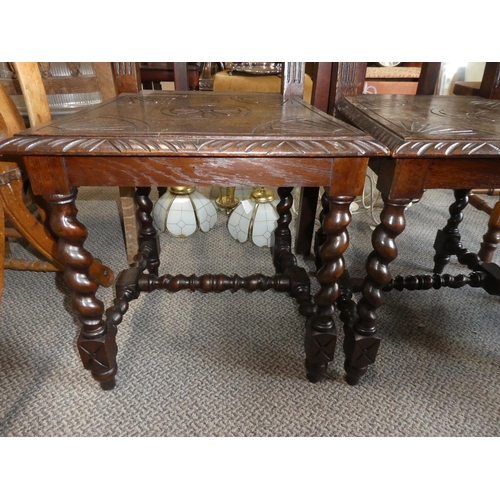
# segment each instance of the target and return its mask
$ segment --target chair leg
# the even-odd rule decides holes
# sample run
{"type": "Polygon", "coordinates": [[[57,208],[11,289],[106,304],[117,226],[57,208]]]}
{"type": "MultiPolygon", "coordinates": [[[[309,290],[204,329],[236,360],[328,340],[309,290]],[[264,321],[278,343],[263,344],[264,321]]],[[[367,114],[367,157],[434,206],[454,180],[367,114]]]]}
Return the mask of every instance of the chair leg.
{"type": "Polygon", "coordinates": [[[92,375],[101,385],[102,389],[113,389],[117,370],[116,357],[117,353],[116,336],[116,326],[105,320],[104,315],[105,311],[103,302],[96,298],[98,284],[90,274],[90,267],[93,261],[92,255],[83,248],[87,235],[87,228],[77,220],[76,195],[77,189],[73,188],[69,195],[49,195],[45,197],[51,208],[51,227],[58,238],[58,248],[66,264],[64,275],[65,282],[72,291],[72,305],[80,320],[81,328],[77,344],[81,359],[85,368],[91,371],[92,375]]]}
{"type": "Polygon", "coordinates": [[[319,189],[318,187],[301,188],[300,195],[295,242],[295,253],[301,255],[310,255],[314,229],[316,212],[318,203],[319,189]]]}
{"type": "Polygon", "coordinates": [[[483,241],[480,246],[480,250],[478,253],[479,258],[484,262],[490,263],[492,261],[494,253],[500,241],[500,200],[494,206],[488,222],[488,230],[483,237],[483,241]]]}
{"type": "Polygon", "coordinates": [[[134,199],[135,193],[135,188],[127,187],[120,187],[119,190],[123,224],[123,229],[128,263],[131,264],[134,262],[134,257],[138,251],[138,227],[136,217],[136,207],[134,199]]]}
{"type": "Polygon", "coordinates": [[[348,238],[347,227],[351,220],[349,207],[354,197],[331,196],[324,200],[325,214],[322,225],[326,240],[319,250],[322,264],[317,273],[317,280],[321,287],[315,296],[317,307],[315,315],[306,321],[306,331],[305,344],[307,379],[312,382],[319,382],[326,374],[328,365],[333,359],[336,345],[337,333],[333,315],[335,311],[335,303],[340,293],[339,281],[344,272],[345,266],[343,255],[348,245],[348,238]]]}
{"type": "MultiPolygon", "coordinates": [[[[52,236],[46,227],[37,220],[27,208],[23,200],[22,191],[22,180],[16,180],[14,181],[0,185],[0,201],[3,205],[4,217],[9,219],[14,227],[28,243],[40,253],[46,259],[62,270],[64,269],[63,263],[59,261],[56,255],[56,251],[57,243],[52,236]]],[[[102,286],[108,287],[112,285],[114,281],[114,276],[112,270],[99,262],[95,261],[91,264],[90,273],[102,286]]]]}
{"type": "Polygon", "coordinates": [[[470,190],[464,189],[458,189],[454,191],[455,202],[450,205],[449,210],[450,217],[447,222],[446,226],[442,230],[438,230],[434,244],[434,248],[436,252],[434,258],[434,267],[433,272],[439,274],[443,273],[445,266],[449,263],[451,255],[456,255],[458,249],[462,247],[460,242],[461,238],[459,230],[459,225],[463,219],[463,213],[468,203],[470,190]]]}
{"type": "Polygon", "coordinates": [[[390,200],[384,195],[384,208],[380,217],[381,221],[373,233],[372,240],[373,250],[369,255],[366,262],[367,273],[362,285],[362,296],[357,305],[357,318],[352,327],[348,324],[344,324],[344,344],[346,380],[349,385],[356,385],[366,372],[369,365],[375,362],[381,338],[377,330],[377,309],[383,305],[384,299],[382,290],[391,280],[389,265],[397,256],[396,237],[402,233],[406,226],[405,211],[412,199],[402,199],[390,200]]]}

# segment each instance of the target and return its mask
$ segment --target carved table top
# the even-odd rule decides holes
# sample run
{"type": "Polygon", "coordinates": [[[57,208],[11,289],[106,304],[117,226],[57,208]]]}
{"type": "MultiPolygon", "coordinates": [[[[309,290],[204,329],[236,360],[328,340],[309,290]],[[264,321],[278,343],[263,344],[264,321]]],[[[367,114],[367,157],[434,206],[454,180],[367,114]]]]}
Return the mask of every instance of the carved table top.
{"type": "Polygon", "coordinates": [[[336,157],[387,155],[389,151],[365,133],[316,109],[297,97],[285,97],[276,93],[245,94],[221,93],[143,91],[137,94],[122,94],[116,98],[44,125],[26,130],[0,144],[0,153],[29,155],[162,156],[233,156],[244,157],[267,156],[336,157]]]}
{"type": "Polygon", "coordinates": [[[406,158],[425,157],[485,157],[500,156],[500,101],[490,100],[484,98],[468,96],[417,96],[395,95],[360,95],[356,97],[343,99],[338,105],[338,111],[350,122],[363,130],[388,147],[394,157],[406,158]]]}

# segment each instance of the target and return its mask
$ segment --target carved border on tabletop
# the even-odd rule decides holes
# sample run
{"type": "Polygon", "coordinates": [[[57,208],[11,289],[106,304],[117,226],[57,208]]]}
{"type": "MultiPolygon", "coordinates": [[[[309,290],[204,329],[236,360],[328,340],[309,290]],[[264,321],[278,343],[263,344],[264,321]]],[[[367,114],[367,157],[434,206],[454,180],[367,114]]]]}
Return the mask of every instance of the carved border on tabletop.
{"type": "Polygon", "coordinates": [[[303,156],[315,157],[387,155],[387,149],[376,141],[365,139],[309,140],[254,139],[250,140],[204,139],[191,139],[179,140],[154,137],[130,139],[116,138],[67,138],[51,137],[37,138],[16,136],[0,144],[0,150],[9,153],[20,153],[42,155],[80,154],[119,156],[117,155],[174,156],[303,156]]]}
{"type": "MultiPolygon", "coordinates": [[[[500,154],[500,140],[490,141],[486,140],[480,141],[471,141],[472,130],[463,131],[468,136],[461,140],[454,138],[447,140],[438,140],[406,139],[386,128],[382,127],[346,101],[341,101],[338,105],[338,109],[348,122],[357,126],[385,145],[390,149],[393,156],[398,157],[411,157],[420,156],[424,157],[435,156],[442,157],[495,156],[500,154]]],[[[415,131],[415,129],[408,130],[408,123],[405,128],[409,131],[415,131]]]]}
{"type": "Polygon", "coordinates": [[[475,142],[458,141],[454,140],[446,141],[417,141],[413,140],[400,145],[394,149],[394,156],[426,156],[458,156],[462,157],[467,156],[498,156],[500,153],[500,141],[495,143],[483,141],[479,143],[475,142]]]}

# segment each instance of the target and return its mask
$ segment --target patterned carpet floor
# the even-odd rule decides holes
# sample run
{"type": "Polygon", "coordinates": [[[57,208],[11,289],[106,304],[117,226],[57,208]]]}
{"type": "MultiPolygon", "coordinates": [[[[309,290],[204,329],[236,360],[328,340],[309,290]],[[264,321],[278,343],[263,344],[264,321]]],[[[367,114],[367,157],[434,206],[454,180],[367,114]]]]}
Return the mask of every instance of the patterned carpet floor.
{"type": "MultiPolygon", "coordinates": [[[[499,436],[500,432],[500,335],[498,298],[473,288],[419,292],[389,292],[379,314],[379,325],[383,338],[376,365],[370,367],[360,386],[350,387],[343,380],[342,331],[339,323],[339,346],[326,380],[314,385],[305,379],[303,344],[304,322],[289,296],[273,292],[204,294],[185,291],[174,294],[158,291],[134,301],[119,328],[117,387],[105,393],[82,366],[76,349],[78,327],[65,284],[57,274],[6,271],[0,332],[0,436],[499,436]]],[[[258,272],[274,274],[268,250],[233,241],[227,232],[225,214],[219,214],[217,226],[207,234],[199,233],[181,240],[162,233],[161,273],[202,274],[206,272],[246,275],[258,272]]],[[[435,232],[445,224],[453,194],[446,191],[429,192],[407,211],[407,230],[398,239],[399,257],[391,269],[393,274],[431,273],[435,232]]],[[[118,213],[118,193],[115,189],[81,188],[78,200],[79,217],[88,227],[90,236],[85,247],[117,273],[127,266],[118,213]]],[[[353,215],[346,261],[352,275],[362,275],[370,243],[372,219],[367,211],[360,210],[353,215]]],[[[488,217],[468,206],[462,226],[463,244],[476,251],[488,217]]],[[[108,306],[113,298],[113,289],[100,289],[98,295],[108,306]]],[[[452,274],[467,272],[454,261],[446,269],[452,274]]],[[[312,272],[314,262],[300,258],[299,262],[312,272]]],[[[13,250],[21,254],[26,250],[13,244],[13,250]]]]}

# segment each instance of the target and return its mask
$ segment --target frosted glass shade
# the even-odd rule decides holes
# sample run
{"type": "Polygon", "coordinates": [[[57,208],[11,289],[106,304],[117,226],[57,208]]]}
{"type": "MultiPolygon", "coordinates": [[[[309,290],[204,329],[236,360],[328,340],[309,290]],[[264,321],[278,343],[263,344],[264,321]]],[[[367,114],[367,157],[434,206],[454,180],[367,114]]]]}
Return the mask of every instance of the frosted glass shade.
{"type": "Polygon", "coordinates": [[[154,207],[153,214],[153,221],[156,228],[162,232],[167,232],[178,237],[187,237],[191,235],[199,229],[203,232],[208,232],[215,224],[217,220],[217,212],[214,203],[206,197],[195,190],[188,194],[177,194],[173,193],[169,190],[159,198],[154,207]]]}
{"type": "Polygon", "coordinates": [[[251,199],[246,199],[241,202],[233,211],[228,219],[228,228],[229,232],[234,239],[240,242],[250,241],[260,247],[270,247],[273,233],[277,226],[277,221],[279,217],[276,208],[277,200],[270,202],[262,203],[258,203],[251,199]]]}

